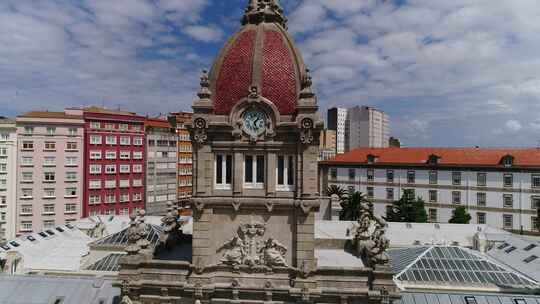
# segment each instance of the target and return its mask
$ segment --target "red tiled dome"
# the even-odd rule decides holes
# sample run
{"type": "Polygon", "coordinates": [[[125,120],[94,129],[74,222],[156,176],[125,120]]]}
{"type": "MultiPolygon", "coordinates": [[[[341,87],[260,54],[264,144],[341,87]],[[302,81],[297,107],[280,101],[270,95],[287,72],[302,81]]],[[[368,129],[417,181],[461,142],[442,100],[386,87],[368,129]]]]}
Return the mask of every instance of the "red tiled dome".
{"type": "Polygon", "coordinates": [[[283,116],[295,113],[298,96],[301,89],[301,80],[306,71],[303,61],[291,38],[284,27],[285,21],[281,15],[273,16],[274,18],[254,14],[249,16],[250,7],[247,8],[242,28],[230,38],[219,54],[210,73],[211,89],[213,95],[214,113],[224,115],[229,114],[236,103],[248,96],[249,91],[252,86],[257,86],[261,95],[272,102],[283,116]]]}

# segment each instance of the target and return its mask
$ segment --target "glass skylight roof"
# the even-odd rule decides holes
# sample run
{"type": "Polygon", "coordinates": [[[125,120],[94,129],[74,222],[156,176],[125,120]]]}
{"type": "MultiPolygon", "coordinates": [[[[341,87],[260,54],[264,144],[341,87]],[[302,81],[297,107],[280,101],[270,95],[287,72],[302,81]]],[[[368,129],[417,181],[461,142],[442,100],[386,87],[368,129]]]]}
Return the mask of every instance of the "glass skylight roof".
{"type": "Polygon", "coordinates": [[[502,287],[510,287],[515,286],[524,287],[537,287],[536,283],[517,273],[507,270],[485,258],[471,253],[466,249],[458,247],[431,247],[417,257],[415,261],[396,275],[396,280],[426,285],[439,285],[443,284],[448,285],[468,286],[473,285],[494,285],[502,287]]]}

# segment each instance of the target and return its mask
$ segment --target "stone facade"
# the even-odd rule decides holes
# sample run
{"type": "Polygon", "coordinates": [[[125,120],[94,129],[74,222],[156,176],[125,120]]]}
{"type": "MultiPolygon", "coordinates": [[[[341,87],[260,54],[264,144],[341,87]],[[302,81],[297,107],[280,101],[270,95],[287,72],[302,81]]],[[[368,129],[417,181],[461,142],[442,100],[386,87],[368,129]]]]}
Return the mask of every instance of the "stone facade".
{"type": "MultiPolygon", "coordinates": [[[[174,260],[174,252],[183,244],[180,224],[177,211],[171,208],[163,220],[166,226],[162,247],[153,252],[142,242],[145,230],[144,217],[133,220],[132,231],[133,240],[127,257],[123,260],[119,277],[122,282],[124,303],[388,303],[398,297],[388,266],[376,266],[369,257],[361,267],[318,267],[315,255],[315,218],[321,203],[317,177],[320,133],[323,128],[315,95],[311,90],[311,77],[285,28],[286,20],[277,0],[252,0],[246,10],[242,27],[221,51],[211,72],[202,74],[199,98],[193,105],[194,113],[190,129],[193,141],[194,191],[191,201],[193,211],[192,260],[174,260]],[[291,92],[281,95],[277,92],[283,89],[291,92]]],[[[349,249],[361,258],[366,253],[380,254],[373,250],[385,238],[376,232],[377,238],[362,238],[349,249]]]]}

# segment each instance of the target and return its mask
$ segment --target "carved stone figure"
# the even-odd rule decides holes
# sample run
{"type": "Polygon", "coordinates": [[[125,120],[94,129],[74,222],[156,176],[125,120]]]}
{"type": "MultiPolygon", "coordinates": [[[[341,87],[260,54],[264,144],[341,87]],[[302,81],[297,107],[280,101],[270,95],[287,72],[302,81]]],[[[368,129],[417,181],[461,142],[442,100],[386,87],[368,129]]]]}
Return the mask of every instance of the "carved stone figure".
{"type": "Polygon", "coordinates": [[[284,257],[287,251],[286,247],[281,244],[273,238],[269,238],[265,243],[264,252],[264,259],[267,266],[272,267],[288,267],[284,257]]]}
{"type": "Polygon", "coordinates": [[[221,260],[222,263],[235,266],[235,265],[239,265],[243,263],[245,257],[244,244],[242,240],[237,236],[235,236],[229,241],[222,245],[222,248],[227,248],[221,260]]]}
{"type": "Polygon", "coordinates": [[[355,241],[356,249],[358,253],[367,265],[374,268],[378,265],[387,265],[389,262],[389,257],[386,251],[389,246],[389,240],[385,237],[386,227],[386,222],[381,218],[375,215],[373,210],[373,206],[371,203],[360,207],[360,214],[355,231],[356,231],[354,241],[355,241]]]}

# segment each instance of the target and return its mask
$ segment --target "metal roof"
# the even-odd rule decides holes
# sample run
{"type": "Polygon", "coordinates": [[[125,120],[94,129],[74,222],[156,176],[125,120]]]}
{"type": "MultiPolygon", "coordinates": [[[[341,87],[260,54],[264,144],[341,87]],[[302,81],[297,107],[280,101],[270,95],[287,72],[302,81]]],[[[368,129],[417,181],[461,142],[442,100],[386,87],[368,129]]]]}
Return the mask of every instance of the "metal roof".
{"type": "Polygon", "coordinates": [[[120,268],[119,261],[121,257],[125,256],[125,254],[115,253],[111,254],[110,254],[86,268],[88,270],[97,271],[118,272],[120,268]]]}
{"type": "Polygon", "coordinates": [[[457,293],[415,292],[403,292],[401,300],[394,303],[395,304],[540,304],[540,297],[531,295],[507,294],[475,293],[457,293]]]}
{"type": "Polygon", "coordinates": [[[530,240],[510,235],[508,235],[502,241],[495,244],[486,254],[490,257],[507,266],[520,272],[537,281],[540,281],[540,242],[530,240]]]}
{"type": "MultiPolygon", "coordinates": [[[[127,246],[128,242],[128,236],[127,232],[128,228],[125,229],[101,239],[94,242],[90,245],[107,246],[121,246],[119,247],[127,246]]],[[[150,228],[150,231],[148,235],[147,239],[151,244],[154,248],[159,242],[159,235],[163,232],[163,227],[151,224],[149,224],[150,228]]]]}
{"type": "Polygon", "coordinates": [[[536,288],[540,287],[536,282],[515,271],[509,269],[490,260],[486,257],[476,253],[471,250],[460,247],[448,246],[432,246],[426,250],[422,250],[417,248],[411,248],[408,254],[403,250],[392,250],[389,252],[393,260],[399,260],[399,257],[407,257],[407,260],[411,260],[414,255],[418,254],[416,259],[394,276],[396,282],[403,288],[410,288],[430,286],[434,288],[442,286],[473,288],[492,287],[525,289],[526,288],[536,288]]]}

